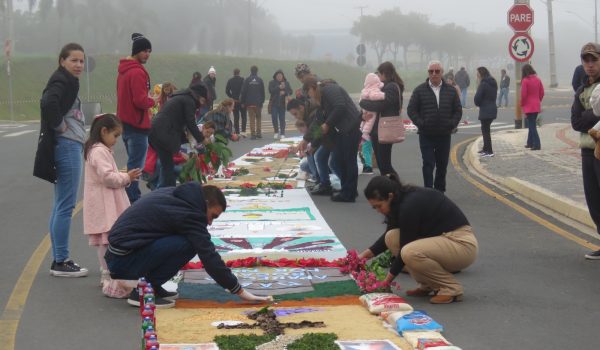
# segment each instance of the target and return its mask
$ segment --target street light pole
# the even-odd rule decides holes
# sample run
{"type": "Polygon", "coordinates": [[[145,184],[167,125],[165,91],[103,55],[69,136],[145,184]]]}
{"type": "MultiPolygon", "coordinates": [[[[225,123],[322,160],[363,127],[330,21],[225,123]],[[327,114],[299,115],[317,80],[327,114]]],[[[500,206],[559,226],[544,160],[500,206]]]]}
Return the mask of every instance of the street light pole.
{"type": "Polygon", "coordinates": [[[555,42],[554,37],[553,21],[552,0],[547,0],[546,5],[547,5],[548,19],[548,24],[549,46],[549,52],[550,74],[550,87],[554,88],[558,86],[557,80],[556,67],[555,42]]]}
{"type": "Polygon", "coordinates": [[[8,85],[9,91],[9,105],[11,121],[14,121],[14,116],[13,93],[12,79],[11,64],[11,51],[13,51],[15,41],[14,38],[13,10],[13,4],[12,0],[7,0],[7,6],[6,10],[8,15],[7,17],[8,27],[8,41],[7,64],[8,85]]]}

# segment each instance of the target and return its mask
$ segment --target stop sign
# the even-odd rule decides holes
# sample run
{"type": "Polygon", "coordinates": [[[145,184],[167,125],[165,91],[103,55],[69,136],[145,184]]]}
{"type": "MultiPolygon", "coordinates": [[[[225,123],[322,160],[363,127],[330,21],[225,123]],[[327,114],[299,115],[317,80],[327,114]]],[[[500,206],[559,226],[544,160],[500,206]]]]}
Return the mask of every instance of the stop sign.
{"type": "Polygon", "coordinates": [[[515,32],[526,32],[530,29],[534,22],[534,13],[532,9],[526,4],[514,4],[509,10],[507,14],[507,18],[508,24],[515,32]]]}

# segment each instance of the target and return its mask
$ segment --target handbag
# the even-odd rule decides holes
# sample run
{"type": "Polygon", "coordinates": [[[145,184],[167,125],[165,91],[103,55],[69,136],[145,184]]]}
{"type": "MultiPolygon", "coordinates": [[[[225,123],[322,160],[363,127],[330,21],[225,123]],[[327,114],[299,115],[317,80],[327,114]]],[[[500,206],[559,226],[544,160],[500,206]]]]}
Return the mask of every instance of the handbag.
{"type": "MultiPolygon", "coordinates": [[[[397,116],[388,116],[384,117],[380,116],[379,119],[377,134],[378,134],[378,142],[382,144],[391,144],[403,142],[405,139],[405,128],[404,123],[400,114],[401,110],[399,110],[397,116]]],[[[396,84],[398,88],[399,94],[400,96],[400,87],[396,84]]]]}

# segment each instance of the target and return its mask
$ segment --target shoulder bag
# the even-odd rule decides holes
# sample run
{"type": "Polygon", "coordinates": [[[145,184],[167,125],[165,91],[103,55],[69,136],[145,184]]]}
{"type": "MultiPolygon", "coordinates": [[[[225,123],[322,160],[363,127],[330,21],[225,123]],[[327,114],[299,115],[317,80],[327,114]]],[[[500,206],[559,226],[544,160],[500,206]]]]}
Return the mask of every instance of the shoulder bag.
{"type": "MultiPolygon", "coordinates": [[[[378,132],[378,142],[382,144],[391,144],[403,142],[405,139],[405,128],[403,120],[400,114],[401,110],[399,110],[397,116],[388,116],[384,117],[380,116],[379,119],[377,134],[378,132]]],[[[397,86],[399,94],[399,104],[401,100],[401,91],[398,85],[394,84],[397,86]]]]}

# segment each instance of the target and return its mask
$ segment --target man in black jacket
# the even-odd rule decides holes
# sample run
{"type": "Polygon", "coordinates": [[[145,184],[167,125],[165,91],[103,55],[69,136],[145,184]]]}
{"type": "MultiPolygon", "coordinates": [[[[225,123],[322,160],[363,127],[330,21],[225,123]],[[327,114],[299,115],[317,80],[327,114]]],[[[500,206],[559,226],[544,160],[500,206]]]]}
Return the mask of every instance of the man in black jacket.
{"type": "Polygon", "coordinates": [[[257,76],[258,69],[257,66],[251,66],[251,75],[246,78],[242,87],[241,100],[242,107],[246,108],[250,121],[251,139],[258,139],[262,138],[261,129],[261,113],[265,99],[265,89],[263,80],[257,76]]]}
{"type": "MultiPolygon", "coordinates": [[[[226,200],[220,189],[214,186],[203,186],[197,182],[189,182],[177,187],[171,187],[157,190],[145,195],[119,217],[109,232],[109,246],[105,257],[112,277],[116,279],[136,279],[143,277],[152,284],[155,294],[156,308],[167,308],[175,306],[172,300],[177,297],[177,293],[167,291],[162,288],[163,284],[170,279],[188,262],[197,254],[201,260],[208,274],[220,285],[245,300],[268,301],[271,297],[259,297],[243,290],[236,277],[224,263],[214,246],[207,228],[226,208],[226,200]]],[[[135,288],[128,300],[129,305],[139,306],[138,293],[135,288]]]]}
{"type": "Polygon", "coordinates": [[[234,115],[234,125],[235,133],[239,135],[246,136],[246,130],[247,118],[246,109],[241,107],[241,103],[240,100],[241,96],[242,86],[244,82],[244,78],[240,76],[240,68],[235,68],[233,72],[234,76],[228,80],[225,91],[227,96],[235,101],[233,113],[234,115]],[[241,134],[240,131],[240,115],[241,117],[241,134]]]}
{"type": "Polygon", "coordinates": [[[205,142],[204,138],[195,123],[195,114],[196,110],[205,104],[207,99],[207,88],[202,82],[198,82],[187,89],[175,92],[153,119],[149,137],[149,143],[156,152],[161,162],[158,187],[176,186],[176,181],[173,157],[179,150],[182,143],[186,143],[185,134],[186,128],[195,139],[198,144],[205,142]]]}
{"type": "Polygon", "coordinates": [[[460,99],[456,89],[443,81],[443,68],[440,61],[431,61],[428,66],[429,77],[426,82],[414,89],[407,110],[408,115],[418,129],[420,146],[423,162],[422,170],[425,187],[434,188],[442,192],[446,192],[446,174],[450,151],[451,135],[458,125],[462,116],[462,109],[460,99]],[[435,181],[433,174],[435,168],[435,181]]]}

